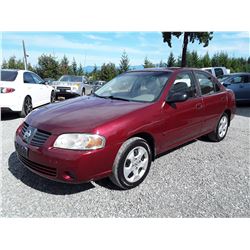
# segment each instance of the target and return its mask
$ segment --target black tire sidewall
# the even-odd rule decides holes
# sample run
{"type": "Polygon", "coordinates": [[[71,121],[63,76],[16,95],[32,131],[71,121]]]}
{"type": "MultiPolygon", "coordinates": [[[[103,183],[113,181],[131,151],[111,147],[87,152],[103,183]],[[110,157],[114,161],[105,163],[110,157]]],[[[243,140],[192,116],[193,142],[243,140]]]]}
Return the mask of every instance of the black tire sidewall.
{"type": "Polygon", "coordinates": [[[223,113],[223,114],[220,118],[217,125],[216,132],[216,136],[218,141],[219,141],[223,140],[226,136],[228,131],[229,123],[229,118],[227,114],[225,113],[223,113]],[[219,127],[221,119],[225,116],[226,116],[227,120],[227,127],[225,135],[222,137],[219,136],[219,127]]]}
{"type": "Polygon", "coordinates": [[[28,95],[27,97],[25,97],[23,104],[23,108],[20,114],[21,117],[26,117],[32,110],[33,109],[32,100],[28,95]],[[32,107],[31,111],[28,113],[27,113],[25,105],[27,101],[27,99],[31,99],[30,100],[32,107]]]}
{"type": "Polygon", "coordinates": [[[118,163],[118,167],[117,172],[119,181],[124,188],[129,189],[129,188],[133,188],[137,186],[144,181],[150,169],[151,164],[152,160],[152,157],[150,148],[146,142],[142,139],[140,140],[138,139],[130,144],[124,151],[122,154],[118,163]],[[132,149],[139,146],[140,146],[144,147],[147,150],[149,157],[148,165],[143,177],[139,180],[137,182],[131,183],[126,180],[124,176],[124,163],[127,156],[132,149]]]}

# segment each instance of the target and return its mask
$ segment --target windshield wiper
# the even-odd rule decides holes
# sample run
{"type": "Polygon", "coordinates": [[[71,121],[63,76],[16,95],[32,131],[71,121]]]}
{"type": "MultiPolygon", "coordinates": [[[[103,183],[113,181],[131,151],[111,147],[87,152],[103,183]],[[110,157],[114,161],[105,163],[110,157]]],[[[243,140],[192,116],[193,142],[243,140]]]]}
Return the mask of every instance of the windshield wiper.
{"type": "Polygon", "coordinates": [[[120,100],[127,101],[131,101],[129,100],[121,97],[111,96],[113,95],[109,96],[102,96],[98,95],[95,93],[92,94],[95,96],[100,98],[109,99],[120,100]]]}
{"type": "Polygon", "coordinates": [[[111,96],[113,95],[109,96],[106,96],[107,99],[122,100],[125,101],[131,101],[129,100],[121,97],[111,96]]]}

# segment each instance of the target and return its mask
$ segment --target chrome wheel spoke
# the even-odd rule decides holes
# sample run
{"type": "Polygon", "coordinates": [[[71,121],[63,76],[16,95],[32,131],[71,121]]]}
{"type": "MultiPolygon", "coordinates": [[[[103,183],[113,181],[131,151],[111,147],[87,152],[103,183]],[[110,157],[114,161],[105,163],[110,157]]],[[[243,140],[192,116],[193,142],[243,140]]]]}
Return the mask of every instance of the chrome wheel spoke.
{"type": "Polygon", "coordinates": [[[140,146],[137,147],[132,149],[127,156],[124,163],[124,169],[123,171],[125,179],[129,182],[132,183],[136,182],[141,179],[144,175],[147,169],[148,165],[149,157],[148,152],[144,147],[140,146]]]}

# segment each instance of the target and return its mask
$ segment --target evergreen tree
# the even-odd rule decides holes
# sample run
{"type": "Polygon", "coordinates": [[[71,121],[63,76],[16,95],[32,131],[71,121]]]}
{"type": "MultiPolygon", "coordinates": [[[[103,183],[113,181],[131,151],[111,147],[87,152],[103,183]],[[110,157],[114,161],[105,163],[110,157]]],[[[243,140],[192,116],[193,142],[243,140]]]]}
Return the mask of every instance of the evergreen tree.
{"type": "Polygon", "coordinates": [[[200,59],[197,52],[196,51],[192,51],[190,57],[191,64],[190,67],[194,67],[197,68],[201,67],[200,59]]]}
{"type": "Polygon", "coordinates": [[[211,67],[211,60],[209,56],[208,51],[203,57],[201,60],[202,60],[202,67],[211,67]]]}
{"type": "Polygon", "coordinates": [[[117,75],[117,71],[115,65],[116,64],[110,63],[106,64],[104,63],[101,68],[100,75],[100,79],[106,81],[108,81],[112,79],[117,75]]]}
{"type": "Polygon", "coordinates": [[[165,63],[161,60],[159,64],[160,69],[162,67],[166,67],[167,66],[166,63],[165,63]]]}
{"type": "Polygon", "coordinates": [[[84,72],[81,62],[77,70],[77,75],[81,76],[84,75],[84,72]]]}
{"type": "Polygon", "coordinates": [[[61,61],[59,67],[59,68],[60,75],[65,75],[70,74],[71,70],[70,71],[69,61],[67,57],[66,56],[65,54],[61,61]]]}
{"type": "Polygon", "coordinates": [[[171,67],[175,66],[175,59],[173,53],[171,52],[168,58],[167,65],[167,67],[171,67]]]}
{"type": "Polygon", "coordinates": [[[156,66],[150,61],[149,61],[147,57],[146,57],[144,61],[144,63],[143,67],[146,68],[152,68],[156,66]]]}
{"type": "Polygon", "coordinates": [[[77,64],[75,60],[75,58],[73,58],[73,61],[71,66],[71,70],[73,74],[73,75],[77,75],[77,64]]]}
{"type": "Polygon", "coordinates": [[[123,73],[129,70],[129,59],[127,53],[124,51],[121,57],[120,62],[119,69],[119,73],[123,73]]]}
{"type": "Polygon", "coordinates": [[[57,79],[60,76],[61,72],[59,72],[59,64],[55,56],[43,54],[38,58],[38,65],[35,70],[42,78],[53,78],[57,79]]]}

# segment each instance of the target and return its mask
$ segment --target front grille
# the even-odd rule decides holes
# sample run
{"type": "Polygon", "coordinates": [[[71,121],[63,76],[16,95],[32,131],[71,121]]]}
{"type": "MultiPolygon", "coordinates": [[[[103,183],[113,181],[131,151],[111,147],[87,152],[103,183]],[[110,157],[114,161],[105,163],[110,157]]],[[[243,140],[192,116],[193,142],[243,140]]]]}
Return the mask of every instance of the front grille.
{"type": "Polygon", "coordinates": [[[58,90],[71,90],[71,88],[69,87],[57,87],[58,90]]]}
{"type": "Polygon", "coordinates": [[[34,132],[34,134],[30,136],[32,136],[30,141],[26,139],[25,141],[24,136],[24,135],[26,131],[30,128],[31,128],[28,124],[24,122],[24,123],[23,127],[21,131],[21,135],[24,141],[29,144],[33,146],[40,147],[44,144],[51,134],[51,133],[38,129],[36,129],[32,128],[34,132]]]}
{"type": "Polygon", "coordinates": [[[41,147],[46,141],[51,134],[49,133],[38,129],[34,135],[30,143],[33,146],[41,147]]]}
{"type": "Polygon", "coordinates": [[[21,135],[23,136],[29,125],[28,124],[24,122],[24,123],[23,127],[21,131],[21,135]]]}
{"type": "Polygon", "coordinates": [[[49,167],[36,163],[33,162],[27,159],[20,155],[19,154],[19,158],[23,164],[32,170],[39,173],[53,177],[56,177],[57,175],[57,169],[55,168],[49,167]]]}

